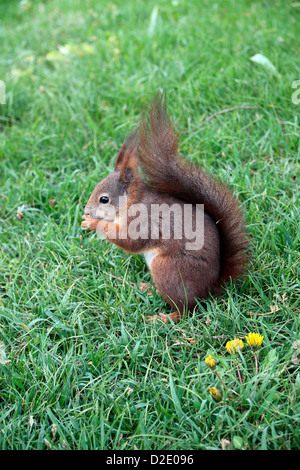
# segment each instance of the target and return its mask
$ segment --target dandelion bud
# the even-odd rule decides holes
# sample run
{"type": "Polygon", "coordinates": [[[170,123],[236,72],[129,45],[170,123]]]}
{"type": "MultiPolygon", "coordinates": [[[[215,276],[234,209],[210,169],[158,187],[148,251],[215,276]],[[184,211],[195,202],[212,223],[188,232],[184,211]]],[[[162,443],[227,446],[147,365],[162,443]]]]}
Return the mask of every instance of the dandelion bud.
{"type": "Polygon", "coordinates": [[[209,355],[205,360],[207,366],[212,369],[216,366],[216,360],[211,357],[211,355],[209,355]]]}
{"type": "Polygon", "coordinates": [[[212,397],[216,402],[220,402],[222,399],[222,395],[220,391],[214,387],[210,387],[209,390],[210,393],[212,397]]]}

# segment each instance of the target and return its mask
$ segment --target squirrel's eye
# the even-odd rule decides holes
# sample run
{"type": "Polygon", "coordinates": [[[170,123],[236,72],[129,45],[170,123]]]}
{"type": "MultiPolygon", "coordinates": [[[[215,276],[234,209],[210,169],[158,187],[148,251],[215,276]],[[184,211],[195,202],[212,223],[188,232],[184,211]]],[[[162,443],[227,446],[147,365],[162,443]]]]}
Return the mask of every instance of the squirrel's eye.
{"type": "Polygon", "coordinates": [[[109,201],[109,197],[107,196],[101,196],[99,202],[103,204],[107,204],[109,201]]]}

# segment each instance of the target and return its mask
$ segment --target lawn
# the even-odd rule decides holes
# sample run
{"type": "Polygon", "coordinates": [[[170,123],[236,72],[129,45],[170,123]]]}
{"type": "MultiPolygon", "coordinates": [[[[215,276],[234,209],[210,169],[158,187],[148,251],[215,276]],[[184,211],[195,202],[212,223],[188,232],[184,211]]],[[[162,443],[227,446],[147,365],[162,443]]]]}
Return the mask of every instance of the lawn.
{"type": "Polygon", "coordinates": [[[57,0],[2,0],[0,6],[0,78],[5,84],[5,104],[0,105],[0,445],[1,449],[96,449],[117,450],[300,449],[300,437],[299,254],[299,121],[300,101],[292,82],[300,80],[299,39],[300,4],[291,0],[259,1],[158,0],[154,2],[137,1],[57,0]],[[177,129],[181,130],[180,147],[182,154],[201,165],[219,179],[228,182],[241,201],[246,215],[251,253],[245,277],[226,286],[221,297],[208,299],[179,324],[146,323],[146,316],[171,310],[154,289],[143,257],[127,254],[80,227],[83,209],[95,184],[113,170],[117,150],[159,88],[167,90],[169,112],[177,129]],[[258,351],[258,372],[254,356],[245,338],[252,331],[264,336],[258,351]],[[226,342],[240,337],[245,347],[234,356],[226,352],[226,342]],[[210,369],[204,361],[209,354],[218,361],[215,369],[210,369]],[[221,401],[215,401],[208,388],[216,387],[222,395],[221,401]],[[271,62],[261,64],[250,59],[260,53],[271,62]],[[151,289],[144,291],[141,283],[150,283],[151,289]]]}

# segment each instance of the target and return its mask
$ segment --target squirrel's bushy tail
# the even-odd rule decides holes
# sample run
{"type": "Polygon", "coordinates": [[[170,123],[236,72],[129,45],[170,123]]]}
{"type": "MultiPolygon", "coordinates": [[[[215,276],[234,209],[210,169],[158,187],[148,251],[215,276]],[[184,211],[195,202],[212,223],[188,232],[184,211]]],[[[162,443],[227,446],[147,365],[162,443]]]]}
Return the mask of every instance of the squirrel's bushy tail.
{"type": "Polygon", "coordinates": [[[159,92],[153,101],[150,113],[142,118],[140,124],[140,136],[139,161],[144,181],[161,193],[167,193],[190,203],[199,204],[204,204],[204,211],[210,215],[217,225],[220,235],[221,265],[219,281],[220,286],[231,278],[238,278],[243,272],[245,267],[247,246],[243,216],[239,203],[228,188],[203,172],[200,168],[183,160],[178,154],[178,136],[175,132],[167,116],[165,94],[159,92]]]}

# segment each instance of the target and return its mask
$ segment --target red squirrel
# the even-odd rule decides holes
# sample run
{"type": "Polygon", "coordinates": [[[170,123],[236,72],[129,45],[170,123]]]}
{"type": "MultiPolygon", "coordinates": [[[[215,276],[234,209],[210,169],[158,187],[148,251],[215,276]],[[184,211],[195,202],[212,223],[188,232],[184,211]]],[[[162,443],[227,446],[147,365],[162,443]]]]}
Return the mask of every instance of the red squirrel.
{"type": "Polygon", "coordinates": [[[158,93],[154,99],[149,113],[140,119],[139,127],[128,136],[120,149],[115,165],[114,172],[97,184],[90,197],[84,210],[82,227],[94,230],[127,252],[144,254],[157,290],[168,303],[177,310],[168,315],[160,313],[152,318],[168,322],[170,318],[175,322],[179,321],[185,312],[193,310],[197,303],[196,299],[206,299],[210,293],[218,295],[223,284],[242,275],[245,269],[247,245],[244,220],[240,205],[226,185],[218,182],[197,166],[184,160],[178,153],[178,135],[174,130],[167,115],[165,93],[158,93]],[[185,220],[190,221],[193,240],[198,236],[199,246],[191,245],[185,230],[180,232],[185,220]],[[204,207],[199,219],[203,223],[198,226],[196,222],[197,210],[204,207]],[[188,218],[184,219],[186,207],[190,210],[188,218]],[[156,210],[163,207],[164,211],[156,210]]]}

